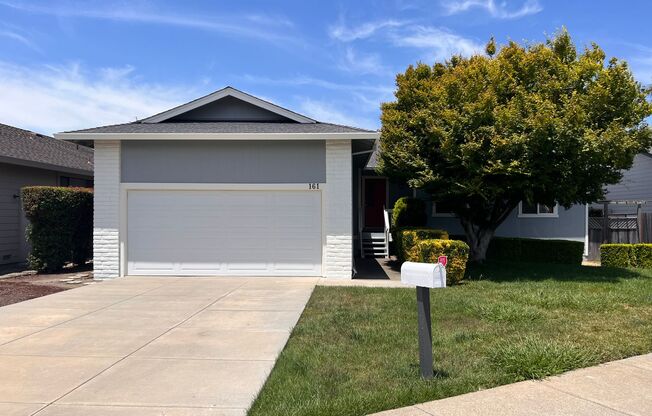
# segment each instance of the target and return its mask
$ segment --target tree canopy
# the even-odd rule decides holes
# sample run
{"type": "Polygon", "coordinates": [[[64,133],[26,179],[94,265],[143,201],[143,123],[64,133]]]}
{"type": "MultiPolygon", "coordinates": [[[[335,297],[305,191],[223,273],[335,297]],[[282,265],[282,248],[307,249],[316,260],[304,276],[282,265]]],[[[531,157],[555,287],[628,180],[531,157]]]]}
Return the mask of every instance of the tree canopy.
{"type": "Polygon", "coordinates": [[[635,80],[626,62],[614,58],[607,61],[604,51],[594,43],[579,53],[565,28],[545,42],[522,45],[512,41],[499,49],[492,38],[487,45],[486,54],[468,57],[454,56],[444,63],[412,65],[396,77],[396,101],[382,104],[379,170],[385,175],[406,180],[410,186],[430,192],[434,200],[450,202],[465,229],[471,247],[472,259],[482,260],[489,240],[496,228],[521,201],[551,205],[557,203],[565,207],[575,204],[591,203],[604,197],[605,185],[619,182],[623,170],[631,167],[635,155],[650,148],[652,136],[645,120],[652,114],[652,106],[648,100],[651,91],[635,80]]]}

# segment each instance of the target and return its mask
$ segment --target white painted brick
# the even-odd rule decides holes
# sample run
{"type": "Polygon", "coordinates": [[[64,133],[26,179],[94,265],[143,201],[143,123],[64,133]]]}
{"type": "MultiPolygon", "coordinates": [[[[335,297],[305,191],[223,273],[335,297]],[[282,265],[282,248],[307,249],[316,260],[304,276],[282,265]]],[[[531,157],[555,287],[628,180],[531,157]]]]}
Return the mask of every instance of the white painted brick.
{"type": "Polygon", "coordinates": [[[119,190],[120,178],[120,141],[99,142],[95,142],[94,159],[94,226],[93,239],[94,261],[94,276],[99,279],[114,278],[119,276],[119,232],[120,194],[119,190]]]}
{"type": "Polygon", "coordinates": [[[352,278],[353,261],[352,232],[352,168],[351,141],[326,140],[326,180],[327,186],[324,217],[326,237],[324,275],[329,278],[352,278]]]}

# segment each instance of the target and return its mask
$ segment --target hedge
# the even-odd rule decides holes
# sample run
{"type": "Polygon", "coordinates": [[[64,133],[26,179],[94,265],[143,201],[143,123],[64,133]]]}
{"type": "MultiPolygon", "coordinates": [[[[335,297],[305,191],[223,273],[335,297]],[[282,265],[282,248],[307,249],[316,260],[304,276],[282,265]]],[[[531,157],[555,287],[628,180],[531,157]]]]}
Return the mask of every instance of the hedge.
{"type": "Polygon", "coordinates": [[[583,259],[584,247],[584,242],[564,240],[534,239],[520,238],[493,237],[488,247],[486,259],[491,260],[549,263],[575,264],[580,265],[583,259]]]}
{"type": "Polygon", "coordinates": [[[601,265],[605,267],[619,267],[652,268],[652,244],[602,244],[600,247],[601,265]]]}
{"type": "Polygon", "coordinates": [[[454,284],[462,280],[464,276],[469,253],[469,247],[465,242],[457,240],[441,239],[427,239],[418,241],[413,249],[407,254],[406,261],[422,262],[429,263],[436,263],[439,256],[447,256],[446,275],[448,285],[454,284]]]}
{"type": "Polygon", "coordinates": [[[438,239],[448,240],[449,238],[448,232],[444,230],[422,227],[405,227],[403,228],[398,228],[393,231],[393,235],[398,259],[402,262],[411,256],[411,252],[415,247],[419,240],[438,239]]]}
{"type": "Polygon", "coordinates": [[[24,212],[29,222],[27,229],[27,237],[31,247],[31,252],[28,258],[31,266],[37,270],[51,272],[61,270],[66,263],[82,264],[92,258],[93,206],[93,196],[92,189],[60,187],[35,186],[22,188],[21,197],[24,212]]]}
{"type": "Polygon", "coordinates": [[[425,202],[418,198],[406,197],[402,197],[397,200],[393,208],[392,215],[392,223],[394,227],[422,227],[426,225],[427,221],[425,202]]]}

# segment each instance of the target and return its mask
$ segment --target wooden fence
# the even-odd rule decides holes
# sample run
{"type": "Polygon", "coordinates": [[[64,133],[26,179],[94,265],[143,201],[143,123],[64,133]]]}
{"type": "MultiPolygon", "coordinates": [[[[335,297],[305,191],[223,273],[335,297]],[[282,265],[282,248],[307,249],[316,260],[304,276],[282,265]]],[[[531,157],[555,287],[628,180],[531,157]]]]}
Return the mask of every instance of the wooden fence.
{"type": "Polygon", "coordinates": [[[606,225],[604,217],[589,217],[589,260],[598,260],[600,253],[600,245],[604,243],[652,243],[652,213],[647,213],[641,212],[637,215],[610,215],[607,220],[609,225],[606,225]],[[604,236],[605,229],[607,235],[604,236]]]}

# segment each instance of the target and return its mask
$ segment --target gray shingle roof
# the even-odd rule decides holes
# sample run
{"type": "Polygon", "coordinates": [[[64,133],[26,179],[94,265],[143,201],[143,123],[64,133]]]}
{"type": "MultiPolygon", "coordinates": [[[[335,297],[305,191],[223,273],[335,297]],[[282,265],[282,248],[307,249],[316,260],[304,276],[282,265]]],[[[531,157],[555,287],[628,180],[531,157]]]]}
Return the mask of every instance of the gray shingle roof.
{"type": "Polygon", "coordinates": [[[93,172],[93,149],[47,136],[0,123],[0,157],[15,159],[47,165],[53,168],[57,167],[88,172],[91,176],[93,172]]]}
{"type": "Polygon", "coordinates": [[[123,133],[127,134],[150,133],[196,133],[200,134],[207,133],[329,133],[366,133],[374,131],[340,125],[327,123],[263,122],[167,122],[153,123],[134,122],[130,123],[105,126],[66,132],[64,133],[123,133]]]}

